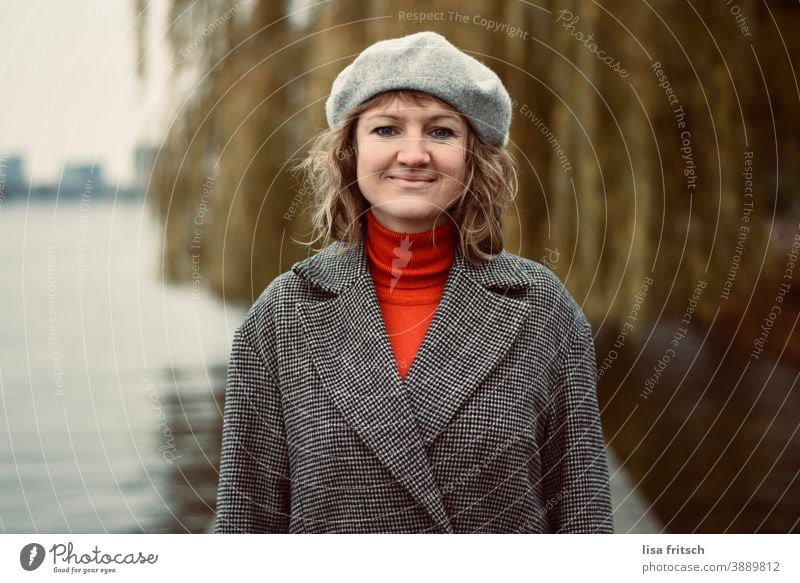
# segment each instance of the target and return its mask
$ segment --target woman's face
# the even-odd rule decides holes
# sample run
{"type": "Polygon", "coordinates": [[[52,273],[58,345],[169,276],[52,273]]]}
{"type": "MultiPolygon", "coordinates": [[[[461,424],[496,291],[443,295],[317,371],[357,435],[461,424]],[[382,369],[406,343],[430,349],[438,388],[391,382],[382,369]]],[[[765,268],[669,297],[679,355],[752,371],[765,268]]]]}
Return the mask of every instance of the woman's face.
{"type": "Polygon", "coordinates": [[[413,233],[426,231],[438,226],[437,219],[464,191],[467,132],[467,123],[458,111],[431,98],[418,102],[396,95],[392,101],[366,110],[359,118],[356,125],[357,179],[359,189],[371,206],[373,214],[381,225],[396,232],[413,233]]]}

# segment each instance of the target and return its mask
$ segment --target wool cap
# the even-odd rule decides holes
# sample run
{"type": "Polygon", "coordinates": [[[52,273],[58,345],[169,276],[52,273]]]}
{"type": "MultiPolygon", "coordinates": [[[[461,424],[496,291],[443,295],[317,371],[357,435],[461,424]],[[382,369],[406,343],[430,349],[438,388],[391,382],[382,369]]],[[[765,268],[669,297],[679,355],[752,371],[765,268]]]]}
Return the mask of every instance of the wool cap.
{"type": "Polygon", "coordinates": [[[344,121],[346,112],[378,94],[392,90],[409,89],[426,92],[443,100],[462,113],[484,143],[499,146],[507,145],[511,114],[511,100],[499,77],[488,67],[460,50],[438,33],[427,31],[377,42],[363,50],[354,61],[342,70],[335,80],[326,103],[326,115],[329,126],[336,130],[344,121]]]}

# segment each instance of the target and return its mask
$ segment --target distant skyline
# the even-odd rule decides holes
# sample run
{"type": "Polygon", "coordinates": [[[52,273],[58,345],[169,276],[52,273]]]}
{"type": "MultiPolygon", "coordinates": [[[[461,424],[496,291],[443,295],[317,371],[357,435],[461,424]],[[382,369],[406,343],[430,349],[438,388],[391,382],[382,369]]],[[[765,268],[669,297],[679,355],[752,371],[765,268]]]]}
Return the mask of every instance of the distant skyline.
{"type": "Polygon", "coordinates": [[[133,73],[136,55],[132,0],[74,0],[70,2],[11,1],[0,4],[0,18],[4,31],[0,38],[0,82],[4,90],[0,93],[0,157],[20,156],[24,158],[24,176],[34,184],[56,183],[65,165],[97,163],[102,166],[106,184],[127,186],[133,178],[134,148],[141,143],[154,143],[163,130],[164,96],[157,86],[168,66],[165,44],[160,37],[168,5],[166,1],[150,2],[148,42],[150,48],[148,85],[143,86],[133,73]]]}

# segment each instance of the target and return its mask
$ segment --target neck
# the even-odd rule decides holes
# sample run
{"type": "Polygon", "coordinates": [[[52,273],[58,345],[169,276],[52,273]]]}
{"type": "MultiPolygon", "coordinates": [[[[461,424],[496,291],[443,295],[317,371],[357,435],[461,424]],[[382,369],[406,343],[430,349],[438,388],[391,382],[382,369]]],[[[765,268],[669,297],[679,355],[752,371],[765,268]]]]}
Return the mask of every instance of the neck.
{"type": "Polygon", "coordinates": [[[388,229],[380,224],[369,209],[367,215],[366,246],[370,261],[370,267],[376,286],[391,289],[422,289],[443,284],[446,279],[454,257],[456,228],[449,220],[431,230],[419,233],[401,233],[388,229]]]}

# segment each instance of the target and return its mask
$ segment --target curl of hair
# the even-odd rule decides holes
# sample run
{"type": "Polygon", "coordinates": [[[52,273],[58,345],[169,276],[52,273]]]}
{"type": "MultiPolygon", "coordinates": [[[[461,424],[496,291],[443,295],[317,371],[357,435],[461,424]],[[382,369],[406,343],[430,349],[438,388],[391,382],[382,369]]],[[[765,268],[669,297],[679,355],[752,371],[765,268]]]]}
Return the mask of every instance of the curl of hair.
{"type": "MultiPolygon", "coordinates": [[[[357,244],[365,226],[365,214],[370,205],[358,188],[356,172],[357,154],[355,136],[356,123],[360,115],[372,106],[381,104],[399,94],[417,101],[432,98],[446,105],[446,103],[426,93],[408,90],[387,92],[374,97],[348,112],[345,123],[336,129],[326,129],[315,137],[306,157],[293,167],[294,172],[302,175],[303,187],[313,194],[311,222],[312,240],[301,243],[311,245],[322,239],[324,245],[334,240],[346,243],[341,253],[347,252],[357,244]]],[[[465,258],[474,264],[489,260],[503,249],[502,217],[516,196],[518,186],[516,162],[506,149],[481,142],[468,123],[465,189],[460,197],[445,211],[457,228],[460,248],[465,258]]]]}

